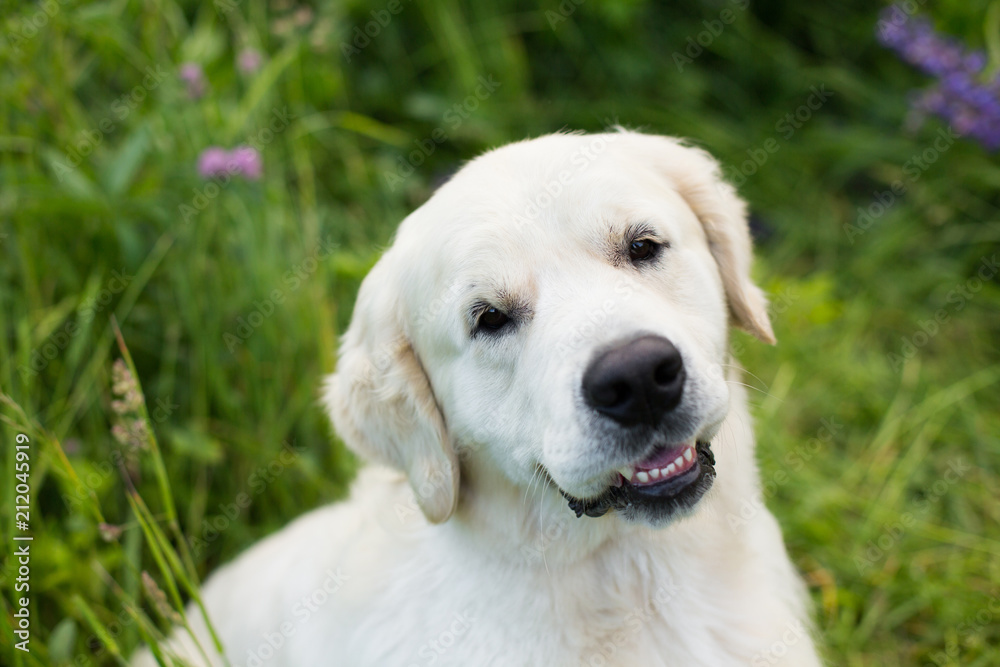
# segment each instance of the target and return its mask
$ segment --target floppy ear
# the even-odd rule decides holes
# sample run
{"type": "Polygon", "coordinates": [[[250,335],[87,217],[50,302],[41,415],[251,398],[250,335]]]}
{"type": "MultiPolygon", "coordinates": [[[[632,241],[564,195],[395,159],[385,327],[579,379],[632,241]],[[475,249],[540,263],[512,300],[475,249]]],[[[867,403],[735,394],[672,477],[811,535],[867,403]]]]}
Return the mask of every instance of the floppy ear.
{"type": "Polygon", "coordinates": [[[457,459],[428,379],[406,333],[401,314],[399,284],[391,271],[390,251],[376,265],[361,284],[350,327],[342,338],[336,372],[327,379],[324,400],[336,429],[348,447],[361,456],[400,470],[406,474],[421,509],[430,522],[439,523],[448,519],[455,510],[458,497],[459,471],[457,459]]]}
{"type": "Polygon", "coordinates": [[[751,279],[752,246],[745,205],[730,184],[722,180],[718,164],[705,150],[683,145],[679,140],[663,137],[648,137],[655,142],[656,160],[701,222],[706,234],[711,252],[718,266],[727,297],[732,322],[764,342],[771,344],[776,342],[767,310],[767,299],[763,292],[751,279]]]}

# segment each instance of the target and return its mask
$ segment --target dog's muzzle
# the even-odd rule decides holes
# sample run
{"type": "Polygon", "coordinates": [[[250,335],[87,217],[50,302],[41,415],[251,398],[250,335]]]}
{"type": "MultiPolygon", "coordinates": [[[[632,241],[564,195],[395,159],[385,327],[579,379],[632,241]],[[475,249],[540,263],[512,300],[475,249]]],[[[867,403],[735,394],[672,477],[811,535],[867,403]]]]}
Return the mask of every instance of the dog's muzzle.
{"type": "Polygon", "coordinates": [[[619,471],[618,484],[611,486],[599,496],[585,499],[576,498],[559,489],[577,516],[601,517],[611,510],[615,510],[630,518],[642,515],[659,521],[690,510],[711,487],[716,475],[714,456],[708,442],[698,442],[695,446],[684,445],[677,447],[659,449],[650,456],[624,471],[619,471]]]}

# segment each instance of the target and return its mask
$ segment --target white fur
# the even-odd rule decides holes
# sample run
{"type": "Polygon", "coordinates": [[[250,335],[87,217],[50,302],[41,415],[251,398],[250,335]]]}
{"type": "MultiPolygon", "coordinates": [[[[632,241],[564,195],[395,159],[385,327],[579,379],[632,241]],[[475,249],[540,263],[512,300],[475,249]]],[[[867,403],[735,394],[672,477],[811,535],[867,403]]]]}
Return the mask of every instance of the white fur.
{"type": "MultiPolygon", "coordinates": [[[[351,448],[373,462],[355,481],[349,501],[310,512],[215,573],[204,586],[204,599],[233,665],[350,666],[472,665],[819,666],[810,636],[805,591],[784,549],[779,526],[762,505],[746,398],[728,357],[728,322],[773,343],[764,297],[749,277],[751,250],[743,206],[708,155],[672,139],[621,131],[602,135],[557,134],[500,148],[471,162],[401,224],[396,240],[364,282],[325,399],[340,435],[351,448]],[[576,517],[554,485],[580,498],[600,492],[623,464],[588,427],[579,393],[580,377],[597,348],[641,333],[664,335],[681,351],[688,377],[679,409],[690,418],[684,437],[711,441],[719,477],[690,515],[661,526],[626,522],[614,512],[599,518],[576,517]],[[608,254],[624,227],[643,222],[671,243],[654,266],[639,269],[608,254]],[[525,304],[516,330],[493,338],[471,337],[467,306],[477,299],[525,304]],[[749,502],[760,509],[747,521],[741,513],[749,502]]],[[[186,633],[177,634],[170,647],[196,664],[205,664],[186,633]]],[[[187,613],[213,665],[220,664],[196,611],[187,613]]],[[[134,664],[152,664],[147,653],[134,664]]]]}

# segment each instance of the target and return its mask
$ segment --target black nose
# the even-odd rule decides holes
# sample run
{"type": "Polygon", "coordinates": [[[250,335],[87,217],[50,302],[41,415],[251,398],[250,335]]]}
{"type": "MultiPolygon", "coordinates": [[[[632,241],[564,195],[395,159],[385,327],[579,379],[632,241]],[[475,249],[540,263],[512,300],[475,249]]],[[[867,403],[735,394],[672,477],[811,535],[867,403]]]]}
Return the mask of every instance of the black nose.
{"type": "Polygon", "coordinates": [[[591,362],[583,377],[583,392],[588,404],[597,411],[625,426],[642,424],[657,425],[663,416],[675,408],[681,400],[685,376],[681,355],[670,341],[660,336],[646,335],[604,352],[591,362]]]}

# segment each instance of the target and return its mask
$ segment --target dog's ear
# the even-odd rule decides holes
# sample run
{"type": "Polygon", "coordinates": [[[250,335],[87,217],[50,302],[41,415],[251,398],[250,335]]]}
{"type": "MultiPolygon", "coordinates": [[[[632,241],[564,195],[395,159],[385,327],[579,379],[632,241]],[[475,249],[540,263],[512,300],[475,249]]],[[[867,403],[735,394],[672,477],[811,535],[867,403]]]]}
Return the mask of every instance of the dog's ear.
{"type": "Polygon", "coordinates": [[[459,465],[429,381],[414,350],[403,323],[399,281],[392,271],[391,250],[376,264],[361,285],[350,326],[342,338],[336,372],[327,379],[324,401],[337,431],[348,447],[364,458],[388,465],[405,473],[415,493],[418,504],[430,522],[439,523],[448,519],[455,510],[458,497],[459,465]]]}
{"type": "Polygon", "coordinates": [[[771,344],[776,343],[768,312],[766,295],[751,279],[752,247],[745,204],[731,185],[723,180],[716,160],[703,150],[685,145],[678,140],[665,137],[637,135],[628,132],[634,137],[641,136],[649,142],[654,153],[655,164],[666,173],[673,186],[685,200],[700,220],[705,231],[711,252],[718,266],[727,297],[729,309],[733,323],[764,342],[771,344]]]}

